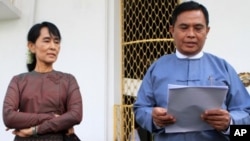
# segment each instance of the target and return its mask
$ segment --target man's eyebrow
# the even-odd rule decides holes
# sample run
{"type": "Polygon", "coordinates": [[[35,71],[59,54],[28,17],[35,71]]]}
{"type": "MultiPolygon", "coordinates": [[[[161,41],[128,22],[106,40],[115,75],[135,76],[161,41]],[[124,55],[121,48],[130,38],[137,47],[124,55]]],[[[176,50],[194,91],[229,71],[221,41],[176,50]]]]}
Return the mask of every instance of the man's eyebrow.
{"type": "Polygon", "coordinates": [[[177,26],[179,27],[181,27],[186,26],[184,27],[188,26],[189,26],[189,25],[185,23],[182,23],[177,26]]]}
{"type": "Polygon", "coordinates": [[[185,25],[185,26],[189,24],[184,23],[180,23],[179,26],[185,25]]]}
{"type": "MultiPolygon", "coordinates": [[[[204,27],[206,25],[198,23],[193,25],[196,27],[198,26],[199,27],[204,27]]],[[[186,23],[182,23],[178,25],[179,27],[184,26],[190,26],[190,25],[186,23]]]]}
{"type": "Polygon", "coordinates": [[[204,27],[206,25],[202,24],[198,23],[199,24],[195,24],[195,26],[200,26],[204,27]]]}

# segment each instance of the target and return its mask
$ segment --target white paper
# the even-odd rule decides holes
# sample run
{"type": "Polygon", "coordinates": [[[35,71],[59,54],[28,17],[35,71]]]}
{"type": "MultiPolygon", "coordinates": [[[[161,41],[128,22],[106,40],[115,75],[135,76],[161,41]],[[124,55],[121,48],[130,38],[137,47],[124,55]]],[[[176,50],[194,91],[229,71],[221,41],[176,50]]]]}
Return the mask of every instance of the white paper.
{"type": "Polygon", "coordinates": [[[197,131],[208,130],[212,129],[212,127],[201,119],[201,115],[204,111],[208,109],[221,108],[222,105],[228,90],[228,86],[189,86],[173,85],[169,85],[168,88],[169,93],[168,102],[168,113],[172,115],[176,118],[176,122],[174,124],[166,126],[165,128],[165,132],[167,133],[184,132],[197,131]]]}

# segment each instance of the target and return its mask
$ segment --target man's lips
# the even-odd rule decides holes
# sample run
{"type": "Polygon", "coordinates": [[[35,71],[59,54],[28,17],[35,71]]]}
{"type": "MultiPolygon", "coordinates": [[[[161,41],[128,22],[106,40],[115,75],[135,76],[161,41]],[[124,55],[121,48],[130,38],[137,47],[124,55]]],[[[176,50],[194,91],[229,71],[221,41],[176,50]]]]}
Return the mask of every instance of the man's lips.
{"type": "Polygon", "coordinates": [[[195,42],[185,42],[185,45],[188,47],[193,47],[197,45],[197,43],[195,42]]]}

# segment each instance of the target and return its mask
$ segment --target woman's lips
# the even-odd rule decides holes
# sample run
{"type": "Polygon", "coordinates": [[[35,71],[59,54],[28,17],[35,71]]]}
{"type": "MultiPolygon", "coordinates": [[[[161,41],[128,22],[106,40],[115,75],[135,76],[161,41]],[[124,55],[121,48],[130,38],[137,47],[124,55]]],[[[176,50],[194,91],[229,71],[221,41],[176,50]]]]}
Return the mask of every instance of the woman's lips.
{"type": "Polygon", "coordinates": [[[53,53],[47,53],[47,55],[51,57],[55,57],[57,55],[53,53]]]}

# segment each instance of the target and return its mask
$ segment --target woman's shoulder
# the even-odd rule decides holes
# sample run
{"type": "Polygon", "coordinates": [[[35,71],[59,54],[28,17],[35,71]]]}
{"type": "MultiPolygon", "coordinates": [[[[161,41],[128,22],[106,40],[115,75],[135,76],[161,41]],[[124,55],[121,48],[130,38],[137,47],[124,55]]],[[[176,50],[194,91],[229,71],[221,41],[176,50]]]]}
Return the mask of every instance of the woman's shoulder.
{"type": "Polygon", "coordinates": [[[54,70],[53,72],[53,76],[57,78],[61,78],[65,80],[75,80],[75,76],[72,74],[68,72],[58,71],[59,70],[54,70]]]}
{"type": "Polygon", "coordinates": [[[30,75],[30,72],[24,72],[17,74],[13,76],[13,78],[20,79],[22,79],[30,75]]]}
{"type": "Polygon", "coordinates": [[[55,80],[59,80],[60,79],[68,81],[69,80],[74,80],[75,78],[75,76],[73,74],[66,72],[55,70],[52,71],[47,73],[39,73],[34,71],[21,73],[17,74],[13,76],[13,79],[18,81],[27,80],[34,79],[43,78],[47,78],[55,80]]]}
{"type": "Polygon", "coordinates": [[[74,77],[74,75],[70,73],[56,70],[54,70],[53,73],[57,75],[59,75],[63,77],[74,77]]]}

